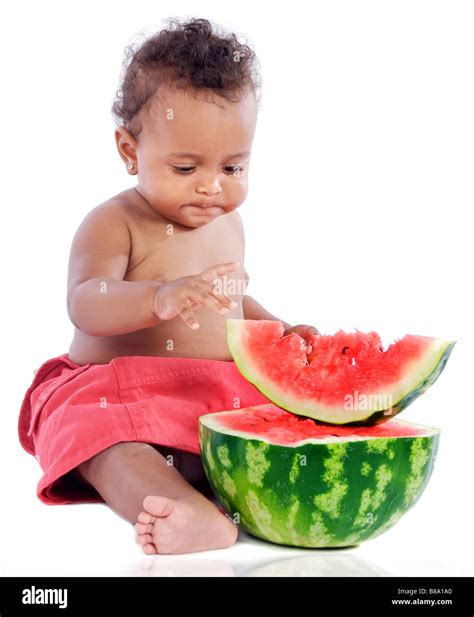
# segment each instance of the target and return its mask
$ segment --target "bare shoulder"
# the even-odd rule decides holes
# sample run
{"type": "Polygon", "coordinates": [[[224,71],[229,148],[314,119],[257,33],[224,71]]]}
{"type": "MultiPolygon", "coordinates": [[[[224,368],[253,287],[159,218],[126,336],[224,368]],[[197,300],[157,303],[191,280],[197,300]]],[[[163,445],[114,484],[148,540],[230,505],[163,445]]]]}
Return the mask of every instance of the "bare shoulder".
{"type": "Polygon", "coordinates": [[[80,283],[94,277],[101,276],[122,280],[126,271],[131,249],[130,233],[122,206],[109,200],[95,207],[87,213],[77,229],[71,244],[68,271],[68,294],[80,283]]]}
{"type": "Polygon", "coordinates": [[[139,212],[134,203],[129,191],[124,191],[116,195],[97,205],[89,212],[87,216],[92,215],[92,217],[101,217],[128,220],[139,212]]]}
{"type": "Polygon", "coordinates": [[[76,234],[79,234],[85,230],[96,228],[101,231],[108,230],[119,235],[121,230],[128,231],[134,218],[139,214],[131,199],[127,199],[126,195],[127,191],[118,194],[97,205],[87,212],[79,226],[76,234]]]}
{"type": "Polygon", "coordinates": [[[101,203],[92,208],[85,214],[79,226],[79,229],[85,227],[101,223],[105,224],[110,221],[118,222],[122,217],[125,221],[125,215],[122,205],[112,199],[101,203]]]}
{"type": "Polygon", "coordinates": [[[116,196],[103,202],[89,210],[80,223],[72,240],[70,255],[70,271],[75,269],[77,265],[83,264],[85,260],[89,260],[100,255],[112,254],[129,255],[131,242],[125,203],[116,196]]]}

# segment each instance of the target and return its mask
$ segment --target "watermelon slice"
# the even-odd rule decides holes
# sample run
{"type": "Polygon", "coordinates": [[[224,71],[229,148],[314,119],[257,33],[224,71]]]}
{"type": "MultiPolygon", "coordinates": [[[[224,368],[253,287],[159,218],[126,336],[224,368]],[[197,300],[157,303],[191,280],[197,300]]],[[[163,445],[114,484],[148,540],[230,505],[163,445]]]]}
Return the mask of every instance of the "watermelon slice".
{"type": "Polygon", "coordinates": [[[385,351],[378,333],[347,332],[340,330],[334,335],[313,336],[311,354],[305,352],[306,343],[296,332],[283,337],[284,327],[281,321],[227,319],[227,343],[239,371],[269,399],[277,405],[293,413],[334,424],[373,424],[385,421],[399,413],[430,387],[440,375],[456,342],[423,336],[408,335],[392,343],[385,351]]]}
{"type": "Polygon", "coordinates": [[[237,410],[205,414],[199,418],[199,433],[203,465],[211,487],[229,516],[247,532],[270,542],[301,547],[338,547],[355,545],[379,535],[393,526],[419,498],[427,484],[433,469],[439,441],[439,429],[390,418],[386,423],[365,427],[332,426],[294,415],[272,404],[266,404],[237,410]]]}

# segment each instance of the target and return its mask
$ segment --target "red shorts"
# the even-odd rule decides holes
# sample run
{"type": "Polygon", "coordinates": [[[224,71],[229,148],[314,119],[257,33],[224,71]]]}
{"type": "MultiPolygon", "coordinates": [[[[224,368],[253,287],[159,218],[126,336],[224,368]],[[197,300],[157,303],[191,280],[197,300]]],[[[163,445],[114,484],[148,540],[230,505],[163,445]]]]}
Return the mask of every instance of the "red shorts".
{"type": "Polygon", "coordinates": [[[241,375],[233,361],[151,356],[124,356],[115,358],[107,364],[75,364],[65,354],[47,361],[39,368],[24,398],[19,416],[18,431],[21,444],[26,451],[35,456],[44,473],[37,486],[37,497],[46,504],[105,502],[90,484],[80,481],[73,471],[78,465],[107,448],[119,442],[141,442],[160,445],[200,455],[198,424],[199,416],[208,413],[267,403],[268,399],[241,375]]]}

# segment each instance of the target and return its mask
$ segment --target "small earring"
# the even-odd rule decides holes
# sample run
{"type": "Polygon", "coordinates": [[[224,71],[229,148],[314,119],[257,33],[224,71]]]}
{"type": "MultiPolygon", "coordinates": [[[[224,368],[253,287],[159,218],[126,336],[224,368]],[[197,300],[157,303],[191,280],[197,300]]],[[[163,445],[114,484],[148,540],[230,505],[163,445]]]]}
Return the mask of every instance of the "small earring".
{"type": "Polygon", "coordinates": [[[133,163],[129,162],[127,166],[128,170],[129,170],[133,169],[134,165],[133,163]]]}

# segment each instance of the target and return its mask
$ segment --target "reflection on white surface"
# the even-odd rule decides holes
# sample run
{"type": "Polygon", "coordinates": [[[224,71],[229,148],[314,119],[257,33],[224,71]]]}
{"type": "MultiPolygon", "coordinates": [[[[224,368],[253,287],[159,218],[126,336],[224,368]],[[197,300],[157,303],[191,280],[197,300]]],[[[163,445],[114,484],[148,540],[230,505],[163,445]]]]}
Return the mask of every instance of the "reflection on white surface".
{"type": "Polygon", "coordinates": [[[138,577],[311,577],[378,577],[391,576],[391,573],[372,562],[353,554],[349,554],[336,551],[325,551],[297,557],[283,557],[279,559],[265,559],[245,561],[238,564],[229,560],[195,558],[188,555],[175,556],[161,555],[153,555],[145,557],[131,575],[138,577]]]}
{"type": "MultiPolygon", "coordinates": [[[[24,485],[15,502],[16,527],[28,529],[34,520],[34,529],[41,532],[28,535],[28,539],[19,539],[7,521],[0,529],[0,576],[90,576],[94,577],[115,576],[149,577],[158,576],[207,576],[211,577],[284,576],[365,576],[473,576],[472,539],[465,531],[472,526],[473,510],[465,503],[455,511],[456,524],[445,529],[439,507],[441,490],[428,491],[421,502],[398,523],[396,527],[379,537],[353,548],[337,549],[313,549],[285,546],[267,542],[240,531],[238,541],[229,548],[182,555],[145,555],[136,543],[133,526],[111,513],[104,504],[91,504],[50,507],[32,499],[36,486],[36,479],[27,464],[23,472],[5,478],[5,494],[17,495],[12,481],[24,485]]],[[[443,490],[453,503],[459,496],[447,485],[443,490]]]]}
{"type": "Polygon", "coordinates": [[[306,556],[273,560],[259,565],[239,574],[240,576],[255,577],[376,577],[392,576],[389,572],[371,562],[351,554],[337,554],[325,552],[306,556]]]}
{"type": "Polygon", "coordinates": [[[140,577],[226,577],[233,577],[235,574],[232,565],[228,562],[223,560],[209,559],[195,559],[184,556],[152,555],[143,559],[140,563],[140,568],[136,571],[135,576],[140,577]]]}

